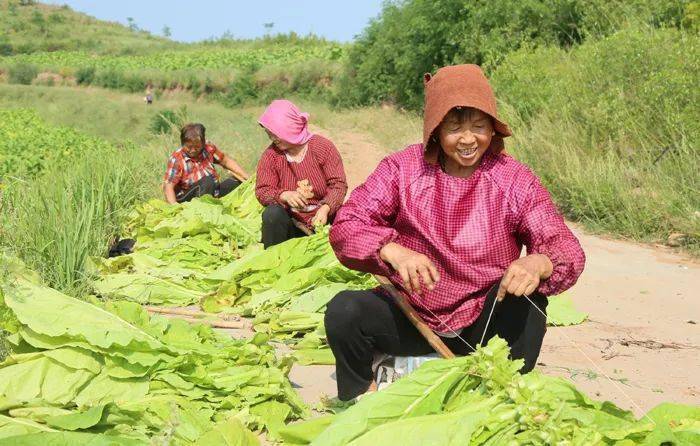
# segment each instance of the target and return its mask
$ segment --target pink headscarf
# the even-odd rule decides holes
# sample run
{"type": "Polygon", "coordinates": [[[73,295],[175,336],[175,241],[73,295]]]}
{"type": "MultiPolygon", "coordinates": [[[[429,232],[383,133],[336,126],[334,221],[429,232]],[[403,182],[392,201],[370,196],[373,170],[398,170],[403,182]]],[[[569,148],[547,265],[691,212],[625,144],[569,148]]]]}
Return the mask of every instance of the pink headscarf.
{"type": "Polygon", "coordinates": [[[279,138],[289,143],[296,145],[306,144],[312,135],[308,130],[308,124],[309,114],[301,112],[291,101],[280,99],[273,101],[266,109],[259,119],[259,123],[279,138]]]}

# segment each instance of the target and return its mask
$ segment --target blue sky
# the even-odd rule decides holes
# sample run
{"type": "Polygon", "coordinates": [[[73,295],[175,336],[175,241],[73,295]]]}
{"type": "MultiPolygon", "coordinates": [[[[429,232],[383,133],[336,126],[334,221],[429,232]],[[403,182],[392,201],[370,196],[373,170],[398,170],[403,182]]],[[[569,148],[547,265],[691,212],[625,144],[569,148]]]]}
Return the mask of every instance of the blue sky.
{"type": "Polygon", "coordinates": [[[235,0],[231,1],[197,0],[91,0],[43,0],[47,3],[67,4],[73,9],[104,20],[115,21],[126,24],[128,17],[132,17],[138,26],[160,36],[165,25],[171,29],[173,39],[188,42],[217,37],[228,31],[236,38],[253,38],[266,34],[265,23],[274,23],[272,33],[283,33],[294,31],[303,35],[312,32],[328,39],[348,42],[364,29],[370,19],[377,16],[381,9],[382,0],[235,0]]]}

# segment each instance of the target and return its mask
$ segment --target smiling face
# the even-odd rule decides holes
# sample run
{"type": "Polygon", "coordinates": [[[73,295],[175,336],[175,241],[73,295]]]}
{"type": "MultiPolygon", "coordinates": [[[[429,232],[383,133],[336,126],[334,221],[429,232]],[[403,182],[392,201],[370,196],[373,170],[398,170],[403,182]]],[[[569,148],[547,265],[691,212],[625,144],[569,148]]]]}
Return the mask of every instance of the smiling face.
{"type": "Polygon", "coordinates": [[[443,120],[436,132],[444,155],[445,163],[444,167],[446,172],[456,176],[469,176],[476,168],[483,155],[487,150],[495,133],[492,118],[480,110],[472,108],[455,108],[450,111],[443,120]]]}

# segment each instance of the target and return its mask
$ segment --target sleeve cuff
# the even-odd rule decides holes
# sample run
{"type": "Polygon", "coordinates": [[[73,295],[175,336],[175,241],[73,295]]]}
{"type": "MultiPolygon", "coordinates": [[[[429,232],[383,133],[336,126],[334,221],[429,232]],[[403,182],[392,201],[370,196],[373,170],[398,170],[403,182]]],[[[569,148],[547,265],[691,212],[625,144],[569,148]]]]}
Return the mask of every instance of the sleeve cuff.
{"type": "Polygon", "coordinates": [[[537,289],[538,292],[546,296],[555,295],[559,293],[558,288],[565,274],[566,264],[560,253],[546,249],[539,249],[538,251],[532,254],[539,254],[544,255],[549,258],[553,266],[552,273],[548,278],[541,281],[537,289]]]}

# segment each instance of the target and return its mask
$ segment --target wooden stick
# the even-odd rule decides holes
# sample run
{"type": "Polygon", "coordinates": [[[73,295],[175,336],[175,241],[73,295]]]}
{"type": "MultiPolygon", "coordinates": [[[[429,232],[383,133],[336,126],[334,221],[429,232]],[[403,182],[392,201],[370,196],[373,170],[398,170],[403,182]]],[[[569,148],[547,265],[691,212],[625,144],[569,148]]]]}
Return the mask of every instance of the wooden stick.
{"type": "Polygon", "coordinates": [[[454,353],[446,346],[440,337],[433,332],[427,325],[409,302],[405,293],[395,287],[386,277],[374,274],[374,277],[382,286],[395,300],[402,311],[431,346],[444,358],[449,359],[455,357],[454,353]]]}
{"type": "Polygon", "coordinates": [[[208,317],[226,320],[240,320],[240,317],[236,315],[209,313],[193,309],[149,306],[145,306],[145,309],[150,312],[155,313],[186,316],[193,317],[208,317]]]}
{"type": "MultiPolygon", "coordinates": [[[[443,358],[449,359],[455,357],[454,353],[446,346],[440,337],[433,332],[427,325],[409,302],[408,298],[404,292],[398,289],[385,277],[381,275],[373,274],[374,277],[382,286],[395,300],[401,310],[426,340],[443,358]]],[[[293,219],[294,224],[307,235],[314,233],[301,223],[293,219]]]]}
{"type": "MultiPolygon", "coordinates": [[[[201,323],[209,325],[216,328],[225,328],[240,329],[249,328],[249,325],[247,321],[240,320],[234,321],[229,321],[218,319],[213,319],[203,318],[192,315],[188,315],[188,313],[195,313],[191,310],[180,309],[180,311],[152,311],[154,313],[163,314],[161,315],[175,317],[193,323],[201,323]]],[[[209,313],[200,313],[204,315],[209,313]]],[[[154,309],[158,307],[150,307],[154,309]]],[[[179,309],[171,309],[175,310],[179,309]]]]}
{"type": "Polygon", "coordinates": [[[248,321],[228,321],[218,320],[202,319],[194,317],[182,316],[175,316],[188,322],[195,323],[200,323],[209,325],[215,328],[240,329],[245,329],[250,327],[248,321]]]}
{"type": "Polygon", "coordinates": [[[146,310],[152,313],[155,313],[167,315],[182,316],[195,319],[196,318],[213,318],[224,321],[240,321],[241,319],[239,316],[231,314],[222,314],[208,313],[197,310],[186,309],[182,308],[172,308],[152,306],[145,306],[146,310]]]}

